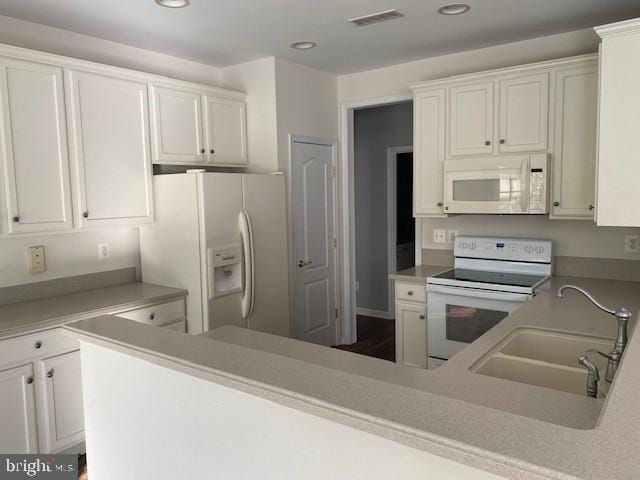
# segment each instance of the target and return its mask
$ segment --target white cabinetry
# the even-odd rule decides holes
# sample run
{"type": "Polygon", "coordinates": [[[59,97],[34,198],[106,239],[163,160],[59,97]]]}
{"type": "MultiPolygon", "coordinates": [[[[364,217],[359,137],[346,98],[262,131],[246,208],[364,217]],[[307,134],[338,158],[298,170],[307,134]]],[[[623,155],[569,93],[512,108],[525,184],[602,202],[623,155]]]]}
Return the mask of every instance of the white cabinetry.
{"type": "Polygon", "coordinates": [[[426,286],[421,284],[413,284],[396,282],[395,319],[396,351],[396,362],[409,366],[421,368],[427,368],[427,341],[426,286]]]}
{"type": "Polygon", "coordinates": [[[82,442],[84,438],[84,428],[80,352],[75,351],[44,359],[40,363],[40,373],[43,398],[43,407],[40,412],[42,420],[40,431],[41,443],[41,449],[48,452],[59,451],[82,442]]]}
{"type": "Polygon", "coordinates": [[[445,158],[445,112],[446,92],[444,88],[416,92],[414,99],[414,216],[435,215],[442,215],[443,211],[443,162],[445,158]]]}
{"type": "Polygon", "coordinates": [[[498,149],[500,153],[527,152],[542,150],[547,150],[549,94],[549,73],[544,73],[505,79],[499,81],[499,130],[498,149]]]}
{"type": "Polygon", "coordinates": [[[31,363],[7,369],[0,369],[0,423],[2,432],[0,436],[0,453],[38,453],[36,420],[35,385],[33,367],[31,363]]]}
{"type": "Polygon", "coordinates": [[[243,96],[231,95],[189,87],[182,88],[167,86],[154,86],[152,92],[153,162],[161,164],[187,164],[196,165],[200,164],[230,166],[247,166],[246,146],[246,135],[245,104],[243,96]]]}
{"type": "Polygon", "coordinates": [[[594,206],[596,149],[597,113],[597,95],[598,81],[597,64],[595,61],[588,64],[560,70],[555,73],[555,140],[553,150],[553,176],[551,204],[553,218],[592,218],[594,206]]]}
{"type": "Polygon", "coordinates": [[[70,92],[73,133],[73,147],[77,184],[77,207],[82,226],[99,226],[107,224],[138,224],[150,222],[153,218],[152,195],[152,175],[149,145],[147,84],[90,72],[71,70],[68,75],[70,92]]]}
{"type": "Polygon", "coordinates": [[[488,154],[492,154],[494,150],[493,142],[494,120],[494,82],[474,83],[476,84],[454,86],[450,87],[449,136],[449,156],[488,154]]]}
{"type": "Polygon", "coordinates": [[[45,64],[0,58],[0,103],[2,111],[0,137],[2,145],[9,233],[22,233],[53,230],[65,230],[73,227],[70,186],[68,143],[64,97],[63,68],[45,64]]]}
{"type": "Polygon", "coordinates": [[[203,138],[202,115],[202,98],[200,93],[184,89],[152,86],[153,137],[154,143],[154,163],[179,163],[194,164],[206,162],[203,138]]]}
{"type": "Polygon", "coordinates": [[[596,221],[599,226],[640,226],[640,190],[637,185],[640,174],[640,164],[638,150],[640,127],[640,63],[637,58],[640,47],[640,19],[635,19],[596,28],[597,33],[601,36],[600,90],[599,117],[596,221]]]}
{"type": "Polygon", "coordinates": [[[211,164],[246,166],[247,162],[246,145],[245,102],[241,101],[222,98],[206,94],[204,98],[205,112],[205,127],[207,151],[207,159],[211,164]]]}

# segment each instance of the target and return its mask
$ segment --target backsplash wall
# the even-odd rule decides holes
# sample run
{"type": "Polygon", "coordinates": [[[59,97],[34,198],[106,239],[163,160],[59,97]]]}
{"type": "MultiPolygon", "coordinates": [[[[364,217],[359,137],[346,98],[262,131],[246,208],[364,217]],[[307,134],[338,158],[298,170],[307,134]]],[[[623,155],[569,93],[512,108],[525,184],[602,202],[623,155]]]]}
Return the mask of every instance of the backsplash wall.
{"type": "Polygon", "coordinates": [[[75,232],[37,236],[5,237],[0,239],[0,288],[90,273],[107,271],[134,266],[140,272],[139,234],[137,228],[114,228],[108,230],[75,232]],[[47,271],[40,274],[29,274],[27,248],[36,245],[44,245],[47,271]],[[98,260],[98,244],[108,243],[110,247],[110,259],[98,260]]]}
{"type": "Polygon", "coordinates": [[[550,220],[547,216],[525,215],[512,216],[488,215],[459,215],[446,218],[426,218],[422,220],[422,247],[430,249],[453,249],[453,244],[439,244],[433,242],[433,229],[457,230],[459,235],[479,235],[524,237],[549,239],[553,241],[554,255],[573,257],[579,257],[640,260],[640,253],[625,252],[625,235],[640,235],[640,228],[597,227],[594,222],[587,220],[550,220]]]}

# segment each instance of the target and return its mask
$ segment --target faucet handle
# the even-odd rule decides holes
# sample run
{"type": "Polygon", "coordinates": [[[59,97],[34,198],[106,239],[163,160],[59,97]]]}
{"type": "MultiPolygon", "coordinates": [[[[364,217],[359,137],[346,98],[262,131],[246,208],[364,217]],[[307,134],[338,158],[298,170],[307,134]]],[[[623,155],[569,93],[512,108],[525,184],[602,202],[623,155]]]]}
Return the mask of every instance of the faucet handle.
{"type": "Polygon", "coordinates": [[[589,353],[595,353],[600,355],[608,360],[607,367],[605,375],[605,380],[610,383],[612,382],[620,362],[622,354],[621,352],[614,348],[614,350],[608,354],[606,354],[596,349],[591,349],[586,352],[589,353]]]}

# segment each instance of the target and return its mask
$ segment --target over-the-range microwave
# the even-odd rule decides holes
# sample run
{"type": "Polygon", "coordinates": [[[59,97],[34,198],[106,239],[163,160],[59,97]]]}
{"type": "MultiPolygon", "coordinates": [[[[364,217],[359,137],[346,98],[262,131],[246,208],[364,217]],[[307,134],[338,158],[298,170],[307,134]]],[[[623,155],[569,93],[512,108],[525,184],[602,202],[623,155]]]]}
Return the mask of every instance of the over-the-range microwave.
{"type": "Polygon", "coordinates": [[[548,181],[549,159],[546,153],[483,157],[444,160],[444,213],[460,214],[548,214],[548,181]]]}

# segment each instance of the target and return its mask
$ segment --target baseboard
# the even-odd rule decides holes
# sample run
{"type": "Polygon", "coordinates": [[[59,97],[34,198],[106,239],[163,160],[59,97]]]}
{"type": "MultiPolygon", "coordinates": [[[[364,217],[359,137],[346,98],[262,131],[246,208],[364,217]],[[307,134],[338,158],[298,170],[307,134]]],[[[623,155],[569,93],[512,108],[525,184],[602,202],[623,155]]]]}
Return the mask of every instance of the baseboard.
{"type": "Polygon", "coordinates": [[[369,309],[357,307],[356,310],[356,314],[359,315],[372,317],[386,319],[392,319],[395,318],[386,311],[377,310],[373,309],[369,309]]]}

